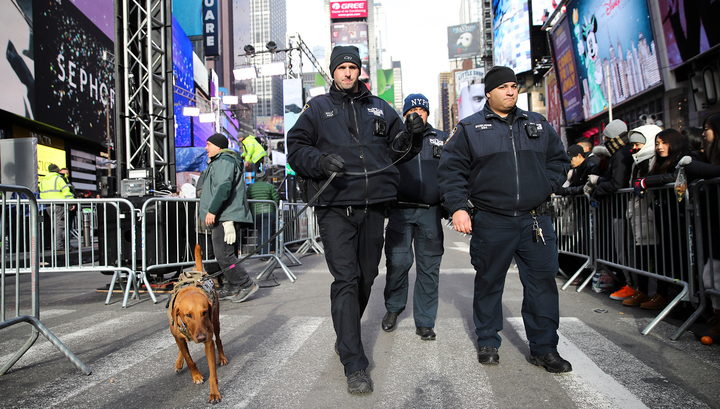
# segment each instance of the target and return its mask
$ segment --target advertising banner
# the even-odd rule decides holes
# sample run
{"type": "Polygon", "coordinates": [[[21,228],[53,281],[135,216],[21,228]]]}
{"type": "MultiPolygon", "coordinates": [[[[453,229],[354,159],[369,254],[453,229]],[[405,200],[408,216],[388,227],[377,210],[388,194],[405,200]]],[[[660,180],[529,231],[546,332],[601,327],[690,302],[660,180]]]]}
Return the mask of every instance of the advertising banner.
{"type": "Polygon", "coordinates": [[[570,125],[584,120],[582,104],[582,97],[578,80],[577,68],[575,60],[574,47],[571,36],[568,19],[564,19],[561,23],[557,24],[551,34],[555,53],[555,58],[557,65],[557,81],[560,87],[567,124],[570,125]]]}
{"type": "Polygon", "coordinates": [[[480,54],[481,49],[480,46],[481,36],[479,23],[465,24],[447,27],[448,47],[448,58],[453,59],[471,57],[480,54]]]}
{"type": "Polygon", "coordinates": [[[370,70],[369,65],[368,27],[368,24],[364,22],[349,22],[347,23],[335,23],[331,24],[331,44],[333,48],[338,45],[343,46],[351,45],[356,46],[359,50],[362,65],[363,65],[360,77],[369,77],[370,70]]]}
{"type": "Polygon", "coordinates": [[[669,67],[672,69],[694,57],[720,44],[720,30],[714,25],[718,23],[718,16],[720,16],[720,2],[709,0],[658,0],[658,4],[662,14],[665,39],[669,63],[669,67]]]}
{"type": "Polygon", "coordinates": [[[483,109],[486,100],[485,93],[485,87],[483,81],[485,72],[484,68],[477,68],[469,70],[455,72],[455,95],[457,96],[458,112],[458,119],[461,120],[483,109]]]}
{"type": "Polygon", "coordinates": [[[572,0],[566,5],[570,22],[582,96],[583,113],[587,119],[608,108],[608,98],[612,98],[613,105],[623,101],[661,82],[660,72],[648,9],[645,1],[572,0]],[[608,75],[610,83],[609,87],[605,79],[608,75]]]}
{"type": "Polygon", "coordinates": [[[283,94],[284,116],[284,128],[285,140],[287,144],[287,131],[294,126],[302,111],[303,107],[303,97],[302,78],[296,78],[294,79],[283,79],[283,94]]]}
{"type": "Polygon", "coordinates": [[[35,63],[33,54],[32,13],[32,2],[19,2],[17,8],[14,2],[8,1],[0,1],[0,43],[5,47],[5,58],[0,58],[0,77],[3,83],[2,88],[3,95],[0,99],[0,109],[35,120],[35,63]]]}
{"type": "MultiPolygon", "coordinates": [[[[34,103],[35,119],[48,124],[99,142],[107,140],[107,118],[110,118],[109,136],[114,136],[115,83],[114,74],[114,49],[113,42],[91,17],[86,15],[72,2],[45,1],[33,3],[33,26],[34,48],[22,53],[26,56],[32,55],[35,63],[35,78],[25,78],[29,97],[31,87],[37,90],[34,103]]],[[[108,6],[112,17],[112,0],[101,0],[101,4],[108,6]]],[[[94,13],[105,9],[87,8],[94,13]]],[[[23,76],[30,76],[32,72],[28,69],[23,76]]]]}
{"type": "Polygon", "coordinates": [[[219,5],[218,7],[219,0],[204,0],[203,3],[202,17],[203,25],[203,41],[206,56],[215,56],[219,55],[219,5]]]}
{"type": "Polygon", "coordinates": [[[386,70],[377,70],[378,92],[378,97],[388,102],[393,109],[396,109],[395,102],[394,74],[394,69],[388,69],[386,70]]]}
{"type": "Polygon", "coordinates": [[[338,1],[330,1],[330,7],[331,19],[356,18],[366,18],[368,14],[367,11],[367,2],[364,0],[342,0],[338,1]]]}
{"type": "Polygon", "coordinates": [[[546,87],[545,92],[545,96],[547,111],[546,113],[547,119],[551,126],[559,133],[562,125],[562,106],[560,100],[560,96],[555,69],[553,67],[544,74],[546,87]]]}
{"type": "Polygon", "coordinates": [[[173,73],[175,80],[176,89],[174,93],[175,147],[187,147],[191,146],[191,123],[192,117],[183,115],[183,107],[194,105],[188,97],[194,95],[193,67],[193,50],[191,41],[185,34],[178,21],[173,17],[172,21],[173,59],[173,73]]]}
{"type": "Polygon", "coordinates": [[[494,65],[506,66],[511,68],[518,74],[532,69],[530,35],[530,19],[528,5],[528,0],[492,0],[493,18],[494,46],[494,65]]]}

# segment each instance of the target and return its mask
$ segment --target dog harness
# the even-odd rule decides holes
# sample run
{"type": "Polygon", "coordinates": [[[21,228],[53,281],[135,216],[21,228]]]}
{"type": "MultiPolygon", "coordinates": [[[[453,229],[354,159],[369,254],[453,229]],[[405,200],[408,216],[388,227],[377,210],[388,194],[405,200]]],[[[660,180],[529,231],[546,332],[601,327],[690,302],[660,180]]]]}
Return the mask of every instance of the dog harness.
{"type": "Polygon", "coordinates": [[[214,280],[204,272],[194,271],[188,271],[180,274],[178,278],[178,282],[174,284],[173,292],[166,306],[170,324],[177,327],[180,333],[185,336],[188,340],[192,340],[192,337],[188,330],[186,325],[179,315],[177,324],[175,321],[172,314],[176,297],[179,291],[184,288],[190,286],[197,288],[204,292],[210,301],[213,309],[218,301],[216,291],[214,290],[215,284],[214,280]]]}

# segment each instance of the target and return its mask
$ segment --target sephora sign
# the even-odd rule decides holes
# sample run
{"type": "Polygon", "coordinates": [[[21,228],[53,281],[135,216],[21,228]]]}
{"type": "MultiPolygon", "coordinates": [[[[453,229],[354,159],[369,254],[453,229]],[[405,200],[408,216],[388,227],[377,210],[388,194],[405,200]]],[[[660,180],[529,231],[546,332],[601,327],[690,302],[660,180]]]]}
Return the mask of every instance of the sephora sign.
{"type": "Polygon", "coordinates": [[[330,5],[331,19],[358,18],[363,18],[367,17],[367,1],[363,0],[364,1],[331,1],[330,5]]]}

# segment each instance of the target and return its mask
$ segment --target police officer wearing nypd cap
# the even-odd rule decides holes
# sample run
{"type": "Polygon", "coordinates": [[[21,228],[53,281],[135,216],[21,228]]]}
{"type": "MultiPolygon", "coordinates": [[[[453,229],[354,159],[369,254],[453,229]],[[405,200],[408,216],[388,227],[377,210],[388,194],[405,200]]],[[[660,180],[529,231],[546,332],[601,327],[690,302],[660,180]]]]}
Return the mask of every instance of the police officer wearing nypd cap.
{"type": "Polygon", "coordinates": [[[518,83],[512,68],[497,66],[487,72],[484,79],[487,102],[484,109],[462,120],[453,131],[443,151],[438,171],[438,179],[443,205],[451,215],[455,230],[472,235],[470,250],[471,261],[476,271],[474,290],[473,312],[476,329],[479,363],[486,365],[499,364],[500,332],[503,328],[502,295],[508,268],[515,257],[524,291],[522,316],[530,348],[529,362],[554,373],[569,372],[573,367],[557,353],[559,313],[558,289],[554,278],[558,271],[558,252],[548,204],[549,196],[565,182],[570,162],[559,136],[542,115],[516,107],[518,96],[518,83]]]}
{"type": "Polygon", "coordinates": [[[411,159],[421,148],[425,124],[417,114],[409,115],[404,122],[387,102],[371,94],[365,85],[359,82],[361,62],[358,49],[353,46],[337,46],[332,50],[330,66],[333,80],[329,94],[315,97],[308,102],[293,128],[288,133],[288,161],[293,170],[307,181],[307,194],[310,199],[330,177],[335,177],[314,203],[327,263],[334,280],[331,286],[331,313],[336,334],[336,350],[343,365],[349,393],[369,393],[373,391],[373,382],[366,371],[369,362],[362,345],[360,321],[367,304],[382,254],[384,221],[388,203],[396,199],[400,178],[394,162],[411,159]]]}
{"type": "Polygon", "coordinates": [[[390,211],[385,236],[385,251],[387,272],[384,295],[387,312],[382,321],[381,326],[384,331],[389,332],[395,330],[398,316],[406,307],[408,292],[408,273],[413,264],[413,255],[416,262],[416,277],[413,296],[413,316],[417,333],[423,341],[431,341],[436,339],[434,327],[438,304],[439,268],[444,251],[440,197],[437,182],[437,171],[438,165],[447,134],[432,127],[427,121],[429,113],[429,101],[423,94],[410,94],[404,100],[403,113],[406,117],[415,111],[424,121],[423,143],[421,152],[412,159],[397,166],[400,173],[400,184],[396,206],[390,211]],[[413,241],[415,245],[415,254],[413,254],[413,241]]]}

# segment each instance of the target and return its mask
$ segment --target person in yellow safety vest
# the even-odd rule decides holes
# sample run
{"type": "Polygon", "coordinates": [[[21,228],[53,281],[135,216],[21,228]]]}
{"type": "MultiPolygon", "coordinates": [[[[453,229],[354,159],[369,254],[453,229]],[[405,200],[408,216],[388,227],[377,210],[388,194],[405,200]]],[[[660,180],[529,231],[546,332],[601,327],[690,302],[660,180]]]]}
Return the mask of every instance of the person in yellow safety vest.
{"type": "MultiPolygon", "coordinates": [[[[74,197],[71,192],[69,184],[60,172],[60,168],[54,164],[48,165],[48,174],[39,182],[40,198],[53,200],[60,199],[70,199],[74,197]]],[[[63,251],[65,247],[65,204],[56,204],[51,206],[49,212],[53,215],[54,239],[54,245],[51,247],[57,251],[63,251]]],[[[72,211],[74,206],[69,209],[72,211]]]]}
{"type": "Polygon", "coordinates": [[[238,135],[238,140],[242,143],[243,149],[242,156],[248,167],[248,164],[252,164],[252,171],[258,172],[263,158],[268,154],[253,134],[251,134],[247,136],[242,136],[238,135]]]}

